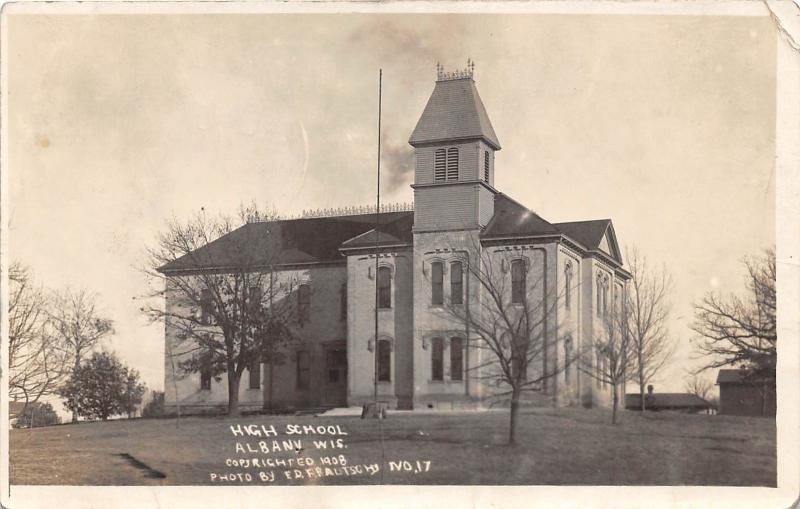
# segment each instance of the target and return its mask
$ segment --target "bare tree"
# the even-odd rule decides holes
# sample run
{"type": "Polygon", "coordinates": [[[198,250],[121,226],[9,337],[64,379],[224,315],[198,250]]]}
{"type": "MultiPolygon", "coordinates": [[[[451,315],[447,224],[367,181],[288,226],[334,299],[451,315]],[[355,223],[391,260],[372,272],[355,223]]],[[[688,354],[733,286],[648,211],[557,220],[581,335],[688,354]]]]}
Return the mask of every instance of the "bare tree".
{"type": "Polygon", "coordinates": [[[759,258],[745,258],[744,263],[747,270],[746,286],[748,294],[744,299],[734,294],[724,297],[708,293],[700,304],[695,304],[695,320],[692,328],[698,335],[696,345],[701,354],[707,357],[708,361],[699,371],[728,366],[740,366],[748,369],[751,379],[758,381],[774,382],[777,356],[776,347],[777,340],[776,321],[776,259],[774,249],[769,249],[759,258]]]}
{"type": "Polygon", "coordinates": [[[698,397],[705,400],[709,400],[712,396],[713,384],[706,378],[694,374],[686,380],[685,387],[685,391],[698,397]]]}
{"type": "Polygon", "coordinates": [[[602,327],[599,331],[592,349],[583,350],[580,360],[580,370],[594,380],[598,386],[610,385],[612,393],[612,424],[616,424],[620,397],[619,393],[626,381],[631,380],[634,376],[632,368],[636,362],[636,349],[631,336],[628,332],[627,316],[626,307],[620,305],[615,309],[601,309],[602,319],[602,327]]]}
{"type": "Polygon", "coordinates": [[[33,283],[29,268],[15,261],[9,269],[9,395],[15,400],[22,400],[27,405],[36,403],[43,396],[54,394],[66,375],[64,354],[62,350],[56,347],[55,339],[48,328],[46,320],[47,298],[44,290],[33,283]]]}
{"type": "MultiPolygon", "coordinates": [[[[451,249],[458,254],[458,267],[448,269],[463,271],[465,286],[454,300],[452,290],[449,298],[441,295],[441,308],[449,321],[456,327],[464,327],[467,333],[469,348],[477,354],[478,361],[468,367],[468,374],[488,387],[500,387],[495,397],[510,397],[510,406],[508,444],[516,444],[519,407],[525,393],[546,391],[548,381],[559,374],[576,359],[577,354],[559,362],[547,357],[549,352],[552,356],[559,338],[559,330],[554,318],[558,299],[554,284],[548,287],[545,272],[535,254],[539,250],[532,250],[525,256],[513,255],[502,249],[483,248],[473,239],[471,249],[451,249]]],[[[436,282],[440,268],[426,261],[426,277],[431,280],[435,299],[439,297],[436,282]]]]}
{"type": "Polygon", "coordinates": [[[736,366],[746,369],[744,381],[758,388],[761,393],[761,414],[766,416],[768,393],[773,392],[776,378],[777,352],[776,307],[776,258],[774,248],[769,248],[758,258],[745,258],[744,263],[747,270],[746,284],[747,294],[744,298],[734,295],[722,297],[709,292],[700,304],[695,304],[695,319],[692,329],[699,335],[695,340],[696,349],[709,360],[697,372],[728,366],[736,366]]]}
{"type": "MultiPolygon", "coordinates": [[[[79,369],[84,358],[98,343],[103,338],[114,333],[113,323],[110,319],[103,317],[97,308],[97,295],[83,289],[77,290],[67,289],[53,294],[49,307],[47,322],[57,346],[65,357],[68,366],[71,365],[70,375],[79,369]]],[[[77,422],[78,416],[77,412],[73,410],[72,421],[77,422]]]]}
{"type": "Polygon", "coordinates": [[[625,250],[632,279],[628,285],[627,298],[627,315],[626,324],[630,347],[634,354],[632,366],[635,380],[639,386],[641,410],[645,411],[645,388],[670,359],[674,355],[676,344],[671,338],[667,327],[670,310],[668,297],[673,287],[672,279],[664,267],[655,269],[648,265],[646,258],[635,248],[625,250]]]}
{"type": "Polygon", "coordinates": [[[145,272],[150,279],[151,289],[149,301],[141,310],[153,321],[166,322],[175,332],[175,344],[168,345],[168,353],[177,364],[181,375],[198,372],[219,380],[223,374],[227,377],[228,395],[228,415],[239,415],[239,388],[242,375],[246,369],[260,369],[261,362],[280,364],[285,356],[282,348],[298,339],[293,327],[302,326],[304,315],[301,302],[295,303],[301,288],[294,278],[281,276],[273,267],[280,263],[281,243],[280,225],[273,224],[269,232],[252,227],[257,223],[275,220],[275,212],[264,212],[252,205],[240,208],[238,217],[222,216],[211,219],[203,210],[185,222],[172,220],[153,248],[149,250],[149,262],[145,272]],[[225,235],[225,264],[221,267],[208,245],[225,235]]]}

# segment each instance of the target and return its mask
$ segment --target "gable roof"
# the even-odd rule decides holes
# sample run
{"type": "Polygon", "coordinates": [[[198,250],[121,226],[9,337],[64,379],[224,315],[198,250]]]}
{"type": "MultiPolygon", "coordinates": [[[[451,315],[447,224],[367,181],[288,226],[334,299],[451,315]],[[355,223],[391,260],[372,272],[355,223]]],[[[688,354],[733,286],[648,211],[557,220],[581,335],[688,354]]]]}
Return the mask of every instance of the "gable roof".
{"type": "MultiPolygon", "coordinates": [[[[339,251],[341,243],[374,229],[375,213],[346,216],[309,218],[253,223],[249,223],[159,268],[159,272],[186,271],[205,269],[229,269],[235,267],[255,267],[271,265],[284,265],[343,261],[339,251]]],[[[410,224],[413,220],[413,211],[385,212],[380,214],[380,223],[389,225],[403,219],[396,227],[400,236],[404,224],[409,224],[407,236],[410,237],[410,224]]]]}
{"type": "Polygon", "coordinates": [[[719,369],[718,375],[716,383],[740,383],[744,381],[746,370],[742,369],[719,369]]]}
{"type": "MultiPolygon", "coordinates": [[[[693,394],[687,393],[654,393],[652,399],[647,399],[646,408],[710,408],[712,405],[708,401],[693,394]]],[[[625,394],[625,408],[641,408],[640,394],[625,394]]]]}
{"type": "Polygon", "coordinates": [[[376,229],[374,228],[364,233],[345,241],[341,245],[340,250],[375,247],[377,241],[379,246],[383,246],[410,245],[413,241],[412,229],[413,225],[413,212],[381,225],[378,229],[380,235],[376,235],[376,229]]]}
{"type": "Polygon", "coordinates": [[[484,140],[496,150],[501,148],[484,106],[477,91],[474,81],[470,78],[462,78],[437,81],[431,96],[409,140],[411,145],[441,141],[478,138],[484,140]]]}
{"type": "Polygon", "coordinates": [[[494,213],[491,219],[481,234],[482,239],[500,238],[514,236],[524,237],[525,236],[557,235],[561,232],[553,225],[534,212],[502,193],[497,193],[494,198],[494,213]]]}
{"type": "Polygon", "coordinates": [[[610,219],[554,223],[549,222],[503,193],[496,193],[494,199],[494,214],[481,235],[481,239],[486,240],[514,237],[529,237],[553,235],[564,235],[579,243],[589,251],[602,251],[622,266],[622,260],[613,229],[613,225],[610,219]],[[607,241],[608,249],[602,245],[607,241]]]}
{"type": "Polygon", "coordinates": [[[613,229],[612,223],[610,219],[594,220],[556,223],[553,225],[570,238],[579,242],[585,247],[590,250],[601,250],[621,264],[622,259],[613,229]]]}

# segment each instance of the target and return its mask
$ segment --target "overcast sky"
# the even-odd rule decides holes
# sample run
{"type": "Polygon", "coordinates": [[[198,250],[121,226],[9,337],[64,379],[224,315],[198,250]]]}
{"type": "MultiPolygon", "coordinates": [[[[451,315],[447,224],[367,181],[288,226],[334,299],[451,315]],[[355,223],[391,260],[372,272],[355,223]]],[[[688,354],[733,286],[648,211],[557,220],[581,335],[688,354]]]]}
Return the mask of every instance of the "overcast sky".
{"type": "Polygon", "coordinates": [[[552,222],[612,217],[620,245],[636,245],[652,264],[664,264],[674,276],[672,333],[681,346],[673,364],[659,379],[655,390],[682,390],[686,369],[690,367],[692,304],[709,291],[738,292],[743,288],[742,258],[774,244],[775,31],[768,18],[733,17],[533,15],[285,15],[9,16],[10,256],[29,265],[38,281],[51,288],[84,287],[98,293],[101,309],[116,322],[116,335],[104,345],[140,371],[150,388],[163,387],[163,326],[147,326],[134,299],[146,293],[145,279],[135,270],[169,217],[184,218],[201,207],[211,212],[234,212],[240,203],[255,200],[292,215],[304,209],[368,204],[374,199],[378,68],[383,68],[384,200],[410,203],[413,169],[407,140],[433,88],[437,60],[449,70],[463,67],[468,57],[476,61],[475,82],[503,148],[496,157],[496,187],[552,222]]]}

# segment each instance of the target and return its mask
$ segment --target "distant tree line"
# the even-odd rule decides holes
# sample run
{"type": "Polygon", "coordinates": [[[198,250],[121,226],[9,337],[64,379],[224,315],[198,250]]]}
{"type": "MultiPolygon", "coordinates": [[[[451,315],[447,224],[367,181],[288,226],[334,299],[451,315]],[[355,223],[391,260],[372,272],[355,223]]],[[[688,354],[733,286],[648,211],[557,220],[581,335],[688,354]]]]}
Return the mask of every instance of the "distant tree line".
{"type": "Polygon", "coordinates": [[[40,400],[49,396],[67,397],[65,405],[72,413],[72,422],[78,421],[78,417],[103,418],[119,414],[133,415],[136,405],[140,404],[144,387],[139,381],[139,373],[122,365],[113,354],[97,354],[95,350],[100,340],[113,334],[113,323],[97,309],[97,295],[85,290],[67,289],[55,292],[36,284],[29,268],[15,261],[9,268],[9,395],[11,400],[23,403],[22,416],[31,415],[31,425],[54,423],[52,419],[36,419],[35,409],[41,412],[53,408],[40,400]],[[108,379],[109,374],[122,376],[125,389],[116,393],[103,383],[91,382],[108,379]],[[97,409],[98,401],[107,399],[112,392],[119,395],[119,401],[107,408],[113,413],[97,409]]]}

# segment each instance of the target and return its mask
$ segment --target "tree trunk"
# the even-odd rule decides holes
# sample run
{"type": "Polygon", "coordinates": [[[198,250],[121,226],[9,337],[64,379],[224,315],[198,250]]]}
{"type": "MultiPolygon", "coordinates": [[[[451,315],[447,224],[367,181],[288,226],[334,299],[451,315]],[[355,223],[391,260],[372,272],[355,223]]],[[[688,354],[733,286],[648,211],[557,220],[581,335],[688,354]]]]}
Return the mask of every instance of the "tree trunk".
{"type": "Polygon", "coordinates": [[[228,416],[235,417],[240,416],[239,405],[239,393],[240,377],[234,370],[230,369],[228,371],[228,416]]]}
{"type": "MultiPolygon", "coordinates": [[[[73,376],[77,373],[80,367],[80,350],[78,349],[77,348],[76,353],[75,363],[73,371],[73,376]]],[[[73,409],[72,414],[72,423],[76,423],[78,422],[78,418],[77,411],[73,409]]]]}
{"type": "Polygon", "coordinates": [[[616,420],[618,405],[618,397],[617,384],[613,382],[612,387],[612,424],[616,424],[616,420]]]}
{"type": "Polygon", "coordinates": [[[512,397],[510,405],[510,419],[509,430],[508,445],[516,445],[516,441],[517,425],[519,409],[519,398],[520,392],[518,388],[514,388],[512,391],[512,397]]]}
{"type": "Polygon", "coordinates": [[[645,388],[644,386],[645,382],[644,378],[643,369],[641,365],[642,360],[640,354],[638,357],[638,375],[641,410],[643,413],[646,409],[645,398],[644,392],[645,394],[645,388]]]}

